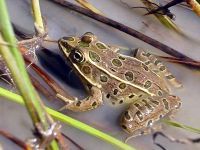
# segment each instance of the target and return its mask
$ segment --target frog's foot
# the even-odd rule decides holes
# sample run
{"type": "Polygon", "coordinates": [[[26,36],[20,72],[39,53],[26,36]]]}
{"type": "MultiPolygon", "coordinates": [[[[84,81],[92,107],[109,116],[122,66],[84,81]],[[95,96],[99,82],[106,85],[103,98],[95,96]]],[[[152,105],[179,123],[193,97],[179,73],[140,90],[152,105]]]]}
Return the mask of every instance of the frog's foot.
{"type": "Polygon", "coordinates": [[[157,57],[153,55],[144,51],[143,49],[137,48],[139,49],[135,49],[133,53],[134,53],[133,56],[141,61],[146,65],[155,73],[162,77],[165,77],[166,81],[167,81],[172,85],[177,88],[182,87],[182,85],[179,81],[178,82],[172,74],[162,62],[156,58],[157,57]]]}
{"type": "Polygon", "coordinates": [[[64,109],[73,110],[71,111],[78,112],[85,111],[93,109],[97,107],[103,103],[102,98],[102,94],[100,89],[96,87],[93,86],[90,90],[90,96],[89,96],[86,98],[82,100],[70,100],[66,98],[62,97],[59,97],[59,98],[64,100],[67,104],[59,110],[62,111],[64,109]]]}
{"type": "Polygon", "coordinates": [[[189,144],[200,143],[200,138],[192,139],[187,138],[183,139],[178,139],[166,134],[167,133],[159,132],[155,132],[153,135],[153,143],[162,149],[165,149],[160,143],[156,142],[156,139],[158,135],[162,136],[172,142],[183,144],[189,144]]]}

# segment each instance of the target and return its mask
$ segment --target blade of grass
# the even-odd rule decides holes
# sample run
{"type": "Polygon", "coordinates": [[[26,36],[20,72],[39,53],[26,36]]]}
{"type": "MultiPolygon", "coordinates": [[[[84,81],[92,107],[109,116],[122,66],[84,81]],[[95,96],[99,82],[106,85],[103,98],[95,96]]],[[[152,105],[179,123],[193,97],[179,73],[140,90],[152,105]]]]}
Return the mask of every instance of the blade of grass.
{"type": "Polygon", "coordinates": [[[186,125],[180,124],[180,123],[168,120],[163,120],[163,122],[171,126],[172,126],[186,130],[194,133],[200,134],[200,129],[194,128],[186,125]]]}
{"type": "Polygon", "coordinates": [[[44,25],[43,22],[41,13],[40,8],[39,0],[34,0],[30,1],[32,2],[32,7],[34,19],[35,20],[35,24],[40,33],[44,33],[45,31],[44,25]]]}
{"type": "MultiPolygon", "coordinates": [[[[70,117],[60,113],[47,107],[46,106],[46,111],[53,117],[58,120],[63,122],[71,126],[89,134],[96,137],[101,139],[107,142],[116,146],[121,149],[126,150],[134,150],[136,149],[132,147],[113,137],[105,133],[101,132],[101,131],[89,126],[89,125],[83,123],[70,117]]],[[[0,87],[0,96],[1,96],[17,103],[24,105],[23,98],[19,95],[11,92],[0,87]]]]}
{"type": "Polygon", "coordinates": [[[95,13],[102,15],[103,15],[103,13],[92,5],[92,4],[89,3],[85,0],[75,0],[84,7],[94,12],[95,13]]]}
{"type": "MultiPolygon", "coordinates": [[[[0,45],[0,52],[4,59],[10,71],[18,89],[21,95],[22,95],[28,111],[34,124],[39,123],[41,124],[44,130],[48,130],[50,126],[53,121],[47,113],[45,112],[44,107],[41,101],[39,96],[32,85],[28,75],[25,68],[25,64],[19,50],[17,48],[16,39],[11,25],[9,16],[8,14],[6,5],[5,0],[1,0],[0,3],[0,32],[1,30],[0,38],[0,42],[6,42],[12,45],[10,46],[0,45]]],[[[59,148],[56,141],[54,140],[51,144],[51,149],[55,150],[59,148]]]]}

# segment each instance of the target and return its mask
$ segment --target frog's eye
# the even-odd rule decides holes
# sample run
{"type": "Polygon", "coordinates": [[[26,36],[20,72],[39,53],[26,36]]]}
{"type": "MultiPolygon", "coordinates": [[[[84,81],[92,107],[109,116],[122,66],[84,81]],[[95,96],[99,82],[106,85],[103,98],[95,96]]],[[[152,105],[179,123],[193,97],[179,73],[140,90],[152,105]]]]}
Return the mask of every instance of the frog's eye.
{"type": "Polygon", "coordinates": [[[85,35],[83,37],[82,35],[81,41],[87,43],[88,43],[92,42],[93,38],[91,36],[85,35]]]}
{"type": "Polygon", "coordinates": [[[89,44],[89,43],[93,41],[95,37],[93,33],[89,32],[87,32],[81,37],[81,41],[89,44]]]}
{"type": "Polygon", "coordinates": [[[72,51],[70,55],[72,56],[69,56],[73,59],[72,60],[78,63],[82,63],[84,61],[84,57],[83,54],[78,50],[76,49],[72,51]]]}

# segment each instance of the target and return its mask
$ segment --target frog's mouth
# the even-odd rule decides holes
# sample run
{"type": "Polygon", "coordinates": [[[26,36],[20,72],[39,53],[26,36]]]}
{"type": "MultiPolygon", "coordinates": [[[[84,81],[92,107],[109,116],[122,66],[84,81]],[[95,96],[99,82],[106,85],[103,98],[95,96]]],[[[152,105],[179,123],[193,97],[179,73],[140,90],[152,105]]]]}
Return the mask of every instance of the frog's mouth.
{"type": "Polygon", "coordinates": [[[63,52],[66,57],[68,57],[72,49],[72,48],[67,42],[62,40],[61,38],[58,42],[58,46],[61,51],[63,52]]]}

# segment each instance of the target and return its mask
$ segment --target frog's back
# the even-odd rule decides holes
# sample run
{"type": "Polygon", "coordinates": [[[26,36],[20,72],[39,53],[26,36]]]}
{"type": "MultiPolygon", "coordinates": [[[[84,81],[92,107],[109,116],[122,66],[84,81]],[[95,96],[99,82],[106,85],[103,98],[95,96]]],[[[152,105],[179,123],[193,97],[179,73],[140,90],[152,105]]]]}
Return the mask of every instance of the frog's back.
{"type": "Polygon", "coordinates": [[[168,90],[164,81],[164,80],[148,68],[144,63],[137,59],[133,57],[123,55],[115,52],[111,50],[108,46],[104,45],[100,48],[92,48],[96,51],[90,51],[89,49],[89,57],[91,57],[90,53],[93,53],[93,57],[95,55],[99,57],[99,61],[91,61],[93,65],[94,65],[105,74],[111,78],[108,79],[113,80],[118,80],[118,82],[121,82],[129,85],[144,91],[150,94],[150,93],[157,94],[158,90],[168,90]]]}

